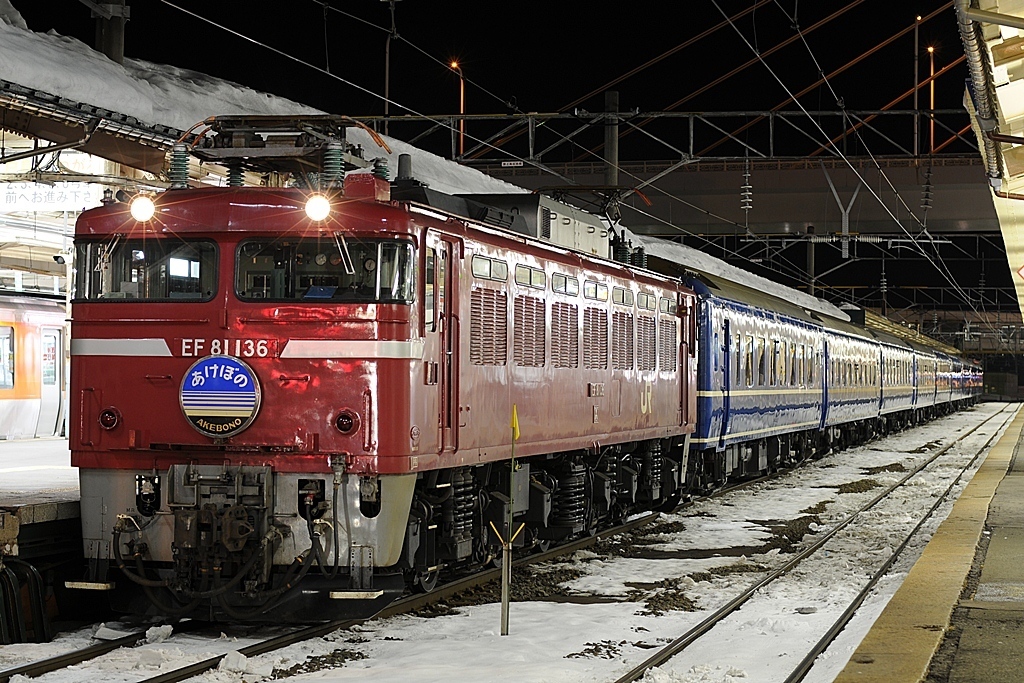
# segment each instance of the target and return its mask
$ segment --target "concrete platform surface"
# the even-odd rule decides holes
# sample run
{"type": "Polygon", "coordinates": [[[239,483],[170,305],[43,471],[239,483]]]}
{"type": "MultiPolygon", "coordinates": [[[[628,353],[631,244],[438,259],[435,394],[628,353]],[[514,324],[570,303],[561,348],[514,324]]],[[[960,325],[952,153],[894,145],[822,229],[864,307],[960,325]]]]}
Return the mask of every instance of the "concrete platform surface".
{"type": "Polygon", "coordinates": [[[70,465],[70,453],[67,439],[51,438],[26,440],[0,441],[0,507],[6,508],[46,502],[79,501],[78,470],[70,465]]]}

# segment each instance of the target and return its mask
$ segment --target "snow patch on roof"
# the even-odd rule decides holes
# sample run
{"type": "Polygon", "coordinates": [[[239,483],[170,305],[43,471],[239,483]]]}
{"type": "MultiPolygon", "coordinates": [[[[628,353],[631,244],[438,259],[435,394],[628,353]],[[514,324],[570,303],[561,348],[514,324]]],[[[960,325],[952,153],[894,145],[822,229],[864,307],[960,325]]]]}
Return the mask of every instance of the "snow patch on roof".
{"type": "Polygon", "coordinates": [[[636,246],[643,246],[648,255],[679,264],[693,271],[710,275],[786,300],[805,309],[846,321],[851,320],[848,315],[833,304],[733,266],[717,258],[690,247],[658,238],[634,233],[627,230],[627,239],[631,239],[636,246]]]}
{"type": "MultiPolygon", "coordinates": [[[[29,88],[130,116],[150,125],[161,125],[184,131],[213,115],[312,115],[325,113],[314,108],[195,71],[127,58],[121,66],[80,41],[52,31],[44,34],[31,31],[18,11],[6,0],[0,0],[0,78],[29,88]]],[[[439,191],[447,193],[522,193],[526,190],[385,136],[393,152],[389,155],[375,144],[365,131],[351,129],[349,140],[364,147],[366,158],[388,157],[390,168],[397,170],[397,155],[405,152],[414,156],[413,170],[417,178],[439,191]]]]}

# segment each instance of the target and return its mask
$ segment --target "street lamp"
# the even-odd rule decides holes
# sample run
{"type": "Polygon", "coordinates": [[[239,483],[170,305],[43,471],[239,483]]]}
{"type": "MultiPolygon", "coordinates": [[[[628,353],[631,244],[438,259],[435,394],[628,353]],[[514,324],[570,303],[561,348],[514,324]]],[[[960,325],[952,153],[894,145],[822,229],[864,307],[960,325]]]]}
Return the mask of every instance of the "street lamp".
{"type": "Polygon", "coordinates": [[[465,82],[463,73],[459,64],[456,60],[452,60],[449,65],[454,71],[458,73],[460,81],[459,110],[460,117],[458,125],[459,133],[459,157],[461,158],[464,154],[464,132],[465,96],[465,82]]]}
{"type": "Polygon", "coordinates": [[[935,49],[932,45],[927,48],[930,61],[930,107],[931,111],[930,120],[930,153],[934,155],[935,147],[935,123],[934,119],[935,101],[935,85],[934,78],[935,74],[934,53],[935,49]]]}

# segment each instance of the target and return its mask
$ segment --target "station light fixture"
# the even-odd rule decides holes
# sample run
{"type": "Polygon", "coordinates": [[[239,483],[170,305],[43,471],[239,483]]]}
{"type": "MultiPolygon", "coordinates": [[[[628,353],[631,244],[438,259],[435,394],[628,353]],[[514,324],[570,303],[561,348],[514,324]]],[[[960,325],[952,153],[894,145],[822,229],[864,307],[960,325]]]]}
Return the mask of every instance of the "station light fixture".
{"type": "Polygon", "coordinates": [[[319,222],[324,220],[330,215],[331,207],[331,202],[327,197],[321,194],[314,194],[307,199],[305,206],[305,213],[311,220],[319,222]]]}
{"type": "Polygon", "coordinates": [[[155,214],[155,205],[152,199],[145,195],[138,195],[130,201],[129,208],[131,214],[134,219],[140,222],[146,222],[152,219],[155,214]]]}

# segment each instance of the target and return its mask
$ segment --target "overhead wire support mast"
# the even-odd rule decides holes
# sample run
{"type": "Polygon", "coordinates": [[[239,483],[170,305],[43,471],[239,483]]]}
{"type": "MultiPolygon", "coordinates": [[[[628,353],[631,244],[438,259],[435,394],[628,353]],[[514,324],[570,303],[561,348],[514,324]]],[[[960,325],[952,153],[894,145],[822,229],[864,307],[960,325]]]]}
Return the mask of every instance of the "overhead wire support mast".
{"type": "MultiPolygon", "coordinates": [[[[975,306],[972,297],[960,286],[943,260],[926,225],[914,212],[884,172],[858,131],[856,135],[888,186],[894,193],[899,203],[921,228],[921,234],[927,237],[933,248],[937,261],[933,259],[924,248],[882,200],[874,189],[868,186],[868,190],[899,227],[911,238],[918,251],[928,262],[932,264],[957,293],[963,302],[980,317],[981,313],[975,306]]],[[[816,68],[821,72],[817,59],[797,23],[776,0],[777,5],[782,13],[793,22],[794,29],[800,37],[816,68]]],[[[831,142],[827,145],[846,163],[863,184],[865,180],[843,153],[831,142]]],[[[758,58],[771,75],[792,98],[791,93],[783,81],[767,63],[759,56],[758,58]]],[[[755,50],[736,24],[730,21],[735,32],[750,49],[755,50]]],[[[838,102],[840,99],[829,81],[825,78],[825,84],[838,102]]],[[[827,136],[819,124],[808,114],[812,122],[822,135],[827,136]]],[[[802,104],[794,96],[793,100],[801,110],[807,113],[802,104]]],[[[711,1],[723,16],[724,12],[716,0],[711,1]]],[[[934,82],[935,75],[933,70],[929,81],[934,82]]],[[[934,111],[929,115],[934,122],[934,111]]]]}
{"type": "MultiPolygon", "coordinates": [[[[746,46],[756,55],[758,59],[776,81],[793,100],[804,114],[810,119],[821,135],[828,139],[827,135],[802,104],[795,98],[790,90],[782,80],[760,55],[735,23],[730,21],[731,26],[746,46]]],[[[915,237],[885,203],[878,194],[864,179],[858,170],[834,143],[826,143],[835,156],[839,156],[859,180],[867,186],[868,190],[893,221],[911,238],[915,237]]],[[[962,297],[965,303],[973,307],[970,298],[955,281],[951,276],[947,268],[940,267],[923,248],[915,241],[918,250],[943,276],[962,297]]],[[[892,184],[890,179],[882,171],[882,176],[890,187],[895,193],[900,203],[917,223],[921,225],[923,233],[927,235],[927,231],[923,224],[892,184]]],[[[711,0],[715,7],[723,17],[728,17],[717,0],[711,0]]],[[[817,62],[811,51],[811,55],[817,67],[817,62]]],[[[876,165],[881,173],[881,169],[875,160],[876,165]]],[[[873,155],[868,151],[869,155],[874,160],[873,155]]],[[[797,28],[798,34],[801,29],[797,28]]]]}

